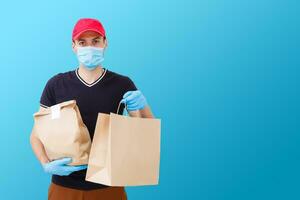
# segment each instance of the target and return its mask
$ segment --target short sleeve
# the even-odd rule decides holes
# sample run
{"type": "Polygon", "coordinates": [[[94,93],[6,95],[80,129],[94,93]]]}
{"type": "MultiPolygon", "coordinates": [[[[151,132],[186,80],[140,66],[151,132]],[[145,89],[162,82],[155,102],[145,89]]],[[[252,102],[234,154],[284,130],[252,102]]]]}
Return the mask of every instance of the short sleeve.
{"type": "Polygon", "coordinates": [[[55,76],[51,78],[47,81],[47,82],[43,90],[42,94],[40,98],[40,106],[44,107],[46,108],[56,104],[55,99],[54,88],[55,80],[55,76]]]}
{"type": "Polygon", "coordinates": [[[127,88],[125,92],[129,91],[133,91],[138,90],[134,82],[128,77],[127,76],[128,81],[127,85],[126,89],[127,88]]]}

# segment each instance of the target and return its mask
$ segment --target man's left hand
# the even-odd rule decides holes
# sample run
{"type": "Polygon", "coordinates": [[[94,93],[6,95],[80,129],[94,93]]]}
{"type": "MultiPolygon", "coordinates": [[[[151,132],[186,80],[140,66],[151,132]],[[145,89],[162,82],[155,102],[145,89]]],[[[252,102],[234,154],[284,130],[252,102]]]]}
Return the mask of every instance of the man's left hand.
{"type": "Polygon", "coordinates": [[[141,92],[142,91],[137,90],[135,91],[129,91],[127,92],[123,95],[123,99],[120,101],[123,103],[125,103],[128,111],[133,111],[143,109],[147,104],[146,98],[144,96],[141,92]]]}

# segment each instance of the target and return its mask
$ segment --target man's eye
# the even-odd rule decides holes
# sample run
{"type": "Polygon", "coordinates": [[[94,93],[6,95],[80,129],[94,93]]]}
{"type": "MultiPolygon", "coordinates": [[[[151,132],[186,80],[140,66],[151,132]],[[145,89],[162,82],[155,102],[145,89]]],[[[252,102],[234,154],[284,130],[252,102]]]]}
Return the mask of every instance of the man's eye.
{"type": "Polygon", "coordinates": [[[84,45],[84,41],[83,43],[82,41],[78,43],[80,46],[84,45]]]}

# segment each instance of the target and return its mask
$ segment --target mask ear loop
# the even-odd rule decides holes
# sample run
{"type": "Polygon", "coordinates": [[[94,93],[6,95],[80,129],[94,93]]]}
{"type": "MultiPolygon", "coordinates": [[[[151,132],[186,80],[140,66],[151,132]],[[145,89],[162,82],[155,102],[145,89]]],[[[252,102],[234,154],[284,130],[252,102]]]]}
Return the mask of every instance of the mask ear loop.
{"type": "MultiPolygon", "coordinates": [[[[119,111],[121,103],[123,103],[121,100],[118,105],[117,111],[116,114],[119,114],[119,111]]],[[[124,103],[125,107],[125,108],[128,114],[128,111],[126,103],[124,103]]]]}

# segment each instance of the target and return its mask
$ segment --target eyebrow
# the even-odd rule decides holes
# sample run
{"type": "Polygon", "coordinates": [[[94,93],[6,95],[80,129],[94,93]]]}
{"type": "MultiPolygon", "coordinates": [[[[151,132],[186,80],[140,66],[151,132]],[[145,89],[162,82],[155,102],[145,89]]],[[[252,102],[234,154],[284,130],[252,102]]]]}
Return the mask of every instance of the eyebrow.
{"type": "Polygon", "coordinates": [[[101,37],[99,36],[96,37],[92,39],[94,40],[97,39],[101,39],[101,37]]]}
{"type": "MultiPolygon", "coordinates": [[[[94,38],[91,40],[100,39],[101,39],[101,36],[98,36],[94,38]]],[[[79,39],[77,40],[79,41],[85,41],[85,39],[81,39],[83,38],[79,39]]]]}

